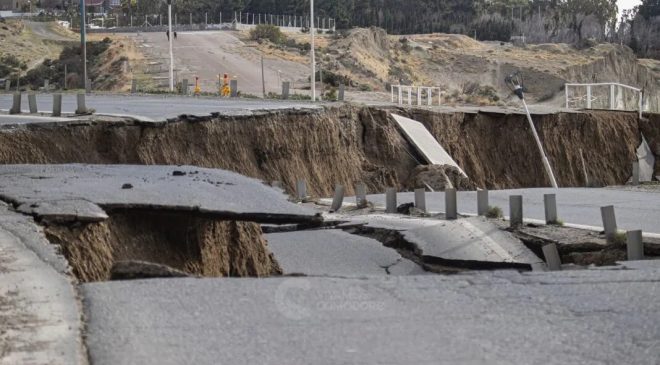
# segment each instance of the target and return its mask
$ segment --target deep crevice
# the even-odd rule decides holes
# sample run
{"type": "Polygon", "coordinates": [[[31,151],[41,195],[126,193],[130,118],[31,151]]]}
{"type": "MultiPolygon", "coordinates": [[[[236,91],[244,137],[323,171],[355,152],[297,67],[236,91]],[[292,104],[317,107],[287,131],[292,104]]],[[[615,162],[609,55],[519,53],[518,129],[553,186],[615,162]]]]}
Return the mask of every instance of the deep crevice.
{"type": "Polygon", "coordinates": [[[112,275],[113,266],[120,261],[144,262],[164,265],[194,276],[217,277],[260,277],[282,274],[282,269],[268,249],[259,225],[253,222],[222,220],[180,212],[149,210],[135,210],[126,209],[109,211],[109,219],[98,223],[47,224],[44,230],[49,241],[60,246],[76,277],[82,282],[109,280],[112,275]]]}
{"type": "Polygon", "coordinates": [[[511,269],[523,271],[528,271],[532,269],[530,265],[515,263],[508,263],[456,260],[448,260],[436,257],[423,255],[417,246],[406,240],[404,236],[398,231],[389,229],[369,227],[361,224],[345,226],[337,227],[349,233],[374,239],[380,242],[385,246],[396,250],[402,257],[412,261],[421,267],[426,271],[442,274],[453,274],[469,270],[488,270],[511,269]]]}
{"type": "MultiPolygon", "coordinates": [[[[539,257],[546,260],[541,247],[550,244],[556,244],[563,264],[573,264],[581,266],[587,266],[591,265],[600,266],[615,266],[618,261],[627,261],[627,251],[625,243],[615,244],[603,244],[595,242],[565,243],[518,230],[512,230],[512,232],[522,243],[539,257]]],[[[645,256],[648,258],[657,258],[660,254],[660,245],[645,243],[645,256]]]]}

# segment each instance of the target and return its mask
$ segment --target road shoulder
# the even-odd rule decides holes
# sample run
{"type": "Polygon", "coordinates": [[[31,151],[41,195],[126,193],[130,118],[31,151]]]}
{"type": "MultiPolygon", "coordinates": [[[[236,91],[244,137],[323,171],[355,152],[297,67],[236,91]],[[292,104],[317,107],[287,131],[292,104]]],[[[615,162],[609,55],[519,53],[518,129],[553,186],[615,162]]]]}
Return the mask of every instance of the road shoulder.
{"type": "Polygon", "coordinates": [[[55,253],[54,247],[47,241],[39,227],[28,217],[12,212],[3,204],[0,209],[0,364],[86,364],[87,360],[81,337],[82,330],[81,307],[74,284],[66,273],[66,265],[63,259],[55,253]]]}

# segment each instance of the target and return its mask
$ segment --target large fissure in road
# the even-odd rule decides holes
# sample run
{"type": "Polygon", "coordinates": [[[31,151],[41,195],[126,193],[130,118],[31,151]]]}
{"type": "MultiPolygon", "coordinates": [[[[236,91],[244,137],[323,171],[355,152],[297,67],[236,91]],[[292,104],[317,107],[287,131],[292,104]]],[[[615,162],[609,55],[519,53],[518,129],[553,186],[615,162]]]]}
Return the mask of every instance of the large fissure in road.
{"type": "MultiPolygon", "coordinates": [[[[0,163],[76,163],[192,165],[225,169],[268,181],[279,181],[286,190],[293,191],[297,179],[307,179],[309,194],[317,196],[329,196],[337,183],[345,184],[350,194],[358,182],[366,183],[370,192],[382,192],[388,185],[410,190],[409,181],[416,181],[413,173],[421,159],[401,135],[389,116],[390,112],[407,115],[423,123],[478,186],[493,189],[547,186],[548,182],[524,116],[516,114],[468,113],[441,113],[424,110],[411,111],[364,107],[343,106],[317,111],[279,111],[246,116],[221,116],[183,119],[173,122],[157,124],[131,122],[113,123],[97,122],[63,126],[31,126],[0,132],[0,163]]],[[[585,186],[581,153],[591,185],[624,184],[631,174],[631,165],[643,132],[656,156],[660,154],[660,116],[651,114],[649,120],[639,121],[634,113],[595,111],[586,113],[561,113],[535,116],[535,120],[560,186],[585,186]]]]}
{"type": "MultiPolygon", "coordinates": [[[[91,121],[72,124],[32,125],[0,130],[0,163],[60,164],[68,163],[156,165],[192,165],[230,170],[269,182],[278,181],[291,193],[298,179],[306,179],[310,196],[330,196],[336,184],[343,184],[350,195],[355,185],[363,181],[373,194],[391,186],[404,190],[418,187],[421,157],[403,137],[389,116],[393,112],[421,121],[469,176],[472,184],[490,189],[547,186],[548,182],[524,116],[517,114],[439,112],[351,106],[342,106],[313,111],[285,110],[241,116],[184,117],[165,123],[91,121]]],[[[61,246],[77,277],[84,282],[110,279],[117,264],[131,262],[159,264],[185,274],[197,276],[265,276],[281,274],[282,270],[269,250],[260,226],[249,219],[201,216],[192,212],[179,212],[154,209],[110,209],[107,220],[93,223],[45,224],[45,231],[50,241],[61,246]]],[[[631,165],[643,133],[656,155],[660,154],[660,115],[651,115],[640,121],[634,113],[594,111],[586,113],[535,115],[538,130],[561,186],[585,186],[584,168],[592,184],[612,185],[626,183],[631,173],[631,165]]],[[[457,270],[441,262],[430,262],[408,250],[402,250],[411,258],[440,272],[457,270]]]]}
{"type": "Polygon", "coordinates": [[[58,244],[73,270],[74,275],[83,282],[108,280],[113,276],[116,265],[123,262],[153,263],[165,266],[193,276],[216,277],[260,277],[282,274],[282,269],[268,249],[260,227],[257,223],[214,219],[206,217],[197,217],[194,213],[151,210],[137,210],[127,209],[110,211],[108,219],[101,222],[65,224],[46,224],[45,233],[51,243],[58,244]]]}

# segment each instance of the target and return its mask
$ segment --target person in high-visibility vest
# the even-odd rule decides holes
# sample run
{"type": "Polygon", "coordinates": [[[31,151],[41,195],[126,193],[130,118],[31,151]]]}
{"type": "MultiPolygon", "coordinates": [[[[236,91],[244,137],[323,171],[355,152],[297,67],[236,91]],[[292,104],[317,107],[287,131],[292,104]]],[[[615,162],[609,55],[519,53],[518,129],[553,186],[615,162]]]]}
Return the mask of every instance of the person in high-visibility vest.
{"type": "Polygon", "coordinates": [[[199,84],[199,77],[195,76],[195,83],[194,94],[195,96],[199,96],[201,93],[201,88],[199,84]]]}
{"type": "Polygon", "coordinates": [[[221,95],[224,97],[229,97],[231,94],[230,80],[229,75],[225,73],[223,78],[223,82],[221,91],[221,95]]]}

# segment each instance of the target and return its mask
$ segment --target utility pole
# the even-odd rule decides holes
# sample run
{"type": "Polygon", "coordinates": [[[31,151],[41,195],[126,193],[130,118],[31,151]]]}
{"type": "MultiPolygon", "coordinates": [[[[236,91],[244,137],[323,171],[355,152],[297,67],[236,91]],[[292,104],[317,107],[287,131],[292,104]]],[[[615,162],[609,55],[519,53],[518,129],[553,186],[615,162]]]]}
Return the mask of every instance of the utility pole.
{"type": "Polygon", "coordinates": [[[173,43],[172,20],[172,0],[167,0],[168,8],[168,20],[169,42],[169,53],[170,57],[169,74],[169,82],[170,92],[174,92],[174,68],[173,47],[173,43]]]}
{"type": "Polygon", "coordinates": [[[311,54],[312,74],[311,81],[312,97],[312,101],[316,101],[316,85],[315,76],[316,72],[315,55],[315,40],[314,17],[314,0],[310,0],[310,19],[311,49],[311,54]]]}
{"type": "Polygon", "coordinates": [[[319,65],[320,85],[320,92],[319,99],[321,102],[324,98],[324,90],[323,71],[322,64],[320,61],[319,65]]]}
{"type": "Polygon", "coordinates": [[[83,77],[84,87],[86,91],[87,89],[88,78],[87,71],[87,60],[86,37],[86,17],[85,0],[80,0],[80,6],[81,20],[80,24],[81,38],[81,44],[83,56],[83,77]]]}
{"type": "Polygon", "coordinates": [[[264,58],[262,55],[261,60],[261,64],[262,82],[262,87],[263,97],[265,100],[266,96],[265,79],[264,70],[264,58]]]}

